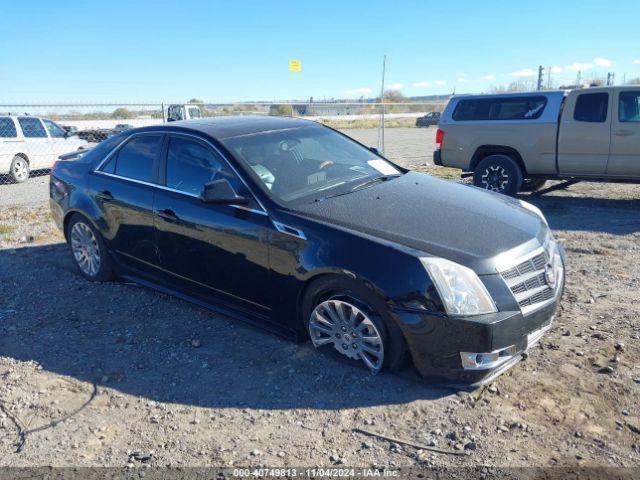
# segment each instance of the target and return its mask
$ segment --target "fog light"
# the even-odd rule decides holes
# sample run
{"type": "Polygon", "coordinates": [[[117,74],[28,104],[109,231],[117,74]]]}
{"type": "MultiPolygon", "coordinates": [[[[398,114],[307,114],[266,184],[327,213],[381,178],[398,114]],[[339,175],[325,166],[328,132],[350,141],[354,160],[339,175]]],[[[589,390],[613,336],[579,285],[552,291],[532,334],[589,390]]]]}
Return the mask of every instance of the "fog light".
{"type": "Polygon", "coordinates": [[[491,352],[482,352],[478,353],[474,352],[462,352],[460,353],[462,365],[464,369],[472,370],[475,369],[491,369],[498,366],[514,357],[516,353],[516,347],[514,345],[491,352]]]}

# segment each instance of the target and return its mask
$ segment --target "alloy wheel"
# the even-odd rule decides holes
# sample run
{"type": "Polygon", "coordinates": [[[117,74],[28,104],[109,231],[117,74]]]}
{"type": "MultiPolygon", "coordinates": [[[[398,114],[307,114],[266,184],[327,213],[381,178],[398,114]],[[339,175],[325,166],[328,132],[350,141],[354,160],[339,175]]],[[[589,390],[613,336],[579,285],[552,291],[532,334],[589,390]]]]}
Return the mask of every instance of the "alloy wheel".
{"type": "Polygon", "coordinates": [[[337,351],[351,359],[362,360],[369,370],[373,373],[379,372],[382,367],[384,359],[384,346],[382,337],[377,327],[365,312],[356,306],[346,301],[330,299],[321,303],[313,310],[309,323],[309,331],[313,345],[317,348],[326,345],[332,345],[337,351]]]}
{"type": "Polygon", "coordinates": [[[481,178],[481,181],[484,188],[496,192],[502,192],[509,182],[509,177],[504,168],[498,165],[486,167],[481,178]]]}
{"type": "Polygon", "coordinates": [[[71,242],[71,248],[75,259],[78,266],[82,272],[90,277],[95,277],[99,272],[101,264],[100,251],[97,239],[89,226],[82,222],[78,222],[72,226],[70,238],[71,242]]]}
{"type": "Polygon", "coordinates": [[[29,175],[29,169],[27,161],[21,158],[14,161],[13,166],[13,174],[17,181],[23,181],[27,179],[29,175]]]}

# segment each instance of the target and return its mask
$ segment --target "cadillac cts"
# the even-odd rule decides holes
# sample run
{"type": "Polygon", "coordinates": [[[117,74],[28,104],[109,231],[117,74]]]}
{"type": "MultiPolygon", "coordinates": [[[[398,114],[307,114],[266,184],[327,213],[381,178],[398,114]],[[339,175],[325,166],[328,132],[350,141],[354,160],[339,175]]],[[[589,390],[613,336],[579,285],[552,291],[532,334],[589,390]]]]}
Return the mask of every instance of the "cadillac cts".
{"type": "Polygon", "coordinates": [[[314,346],[375,372],[398,369],[409,356],[421,375],[443,377],[472,386],[486,382],[517,362],[551,325],[564,284],[563,250],[556,243],[541,212],[530,204],[400,168],[372,150],[329,128],[301,119],[265,117],[231,117],[193,120],[130,130],[108,139],[80,158],[59,161],[51,171],[50,198],[54,217],[64,233],[81,275],[92,281],[108,281],[118,275],[297,339],[310,338],[314,346]]]}

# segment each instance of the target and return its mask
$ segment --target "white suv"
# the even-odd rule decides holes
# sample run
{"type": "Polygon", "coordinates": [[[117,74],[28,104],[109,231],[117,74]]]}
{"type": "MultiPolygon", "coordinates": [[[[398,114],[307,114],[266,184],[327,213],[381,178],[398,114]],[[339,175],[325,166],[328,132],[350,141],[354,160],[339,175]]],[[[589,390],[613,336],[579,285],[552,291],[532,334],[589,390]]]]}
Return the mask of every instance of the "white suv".
{"type": "Polygon", "coordinates": [[[74,135],[70,135],[59,125],[48,119],[30,116],[0,115],[0,175],[9,174],[14,181],[20,183],[26,181],[29,177],[30,171],[50,168],[60,155],[88,147],[88,143],[74,135]]]}

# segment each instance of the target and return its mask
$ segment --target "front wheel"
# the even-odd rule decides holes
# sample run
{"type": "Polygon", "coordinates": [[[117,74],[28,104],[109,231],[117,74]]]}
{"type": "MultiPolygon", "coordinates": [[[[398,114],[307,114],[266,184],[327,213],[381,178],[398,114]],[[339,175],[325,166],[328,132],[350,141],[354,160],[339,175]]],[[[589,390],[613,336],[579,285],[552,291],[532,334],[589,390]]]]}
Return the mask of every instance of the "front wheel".
{"type": "Polygon", "coordinates": [[[521,188],[523,180],[523,176],[522,171],[516,161],[506,155],[490,155],[481,160],[474,171],[473,178],[474,185],[481,188],[507,195],[515,195],[521,188]]]}
{"type": "Polygon", "coordinates": [[[304,300],[303,313],[308,333],[315,348],[350,362],[358,363],[374,374],[384,369],[397,370],[404,362],[406,349],[403,334],[388,313],[385,303],[354,280],[331,277],[316,282],[309,288],[304,300]]]}
{"type": "Polygon", "coordinates": [[[105,244],[100,234],[87,219],[80,215],[76,214],[71,220],[68,226],[67,237],[72,254],[79,272],[82,276],[91,281],[108,281],[113,279],[113,265],[105,244]]]}

